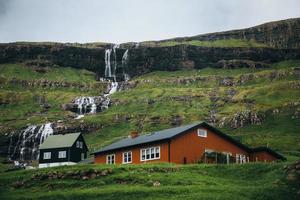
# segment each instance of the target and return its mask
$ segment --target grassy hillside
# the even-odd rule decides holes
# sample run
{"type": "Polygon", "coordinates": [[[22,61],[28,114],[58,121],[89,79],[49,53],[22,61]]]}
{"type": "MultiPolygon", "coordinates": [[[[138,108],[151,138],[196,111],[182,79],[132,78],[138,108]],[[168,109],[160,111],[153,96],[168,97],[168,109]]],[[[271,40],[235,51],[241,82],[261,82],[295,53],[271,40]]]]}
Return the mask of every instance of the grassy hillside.
{"type": "Polygon", "coordinates": [[[76,124],[95,125],[100,128],[94,132],[84,135],[87,141],[91,151],[128,135],[131,130],[136,130],[145,133],[201,120],[209,121],[211,111],[215,112],[216,124],[228,134],[246,144],[253,146],[268,146],[292,157],[299,156],[300,146],[300,125],[299,108],[300,90],[299,72],[296,67],[300,67],[300,61],[286,61],[271,65],[270,68],[256,69],[245,68],[231,69],[223,69],[207,68],[200,70],[195,70],[168,72],[157,71],[132,79],[129,83],[129,89],[111,95],[113,106],[104,112],[87,116],[80,120],[75,120],[71,112],[62,110],[61,105],[70,102],[75,96],[92,95],[98,95],[104,90],[105,85],[95,81],[95,74],[85,70],[77,70],[70,68],[46,68],[42,70],[38,68],[21,64],[1,64],[0,69],[0,79],[1,83],[0,94],[0,115],[1,133],[21,128],[28,124],[42,123],[52,121],[63,120],[67,124],[76,124]],[[234,117],[246,111],[256,114],[261,118],[263,124],[256,124],[246,123],[236,128],[232,127],[234,117]],[[44,103],[51,105],[48,109],[43,108],[44,103]]]}
{"type": "Polygon", "coordinates": [[[137,78],[133,80],[135,88],[114,94],[112,98],[118,104],[103,113],[93,116],[89,116],[84,119],[88,123],[99,123],[104,124],[104,128],[98,132],[87,136],[91,149],[96,149],[100,145],[105,145],[121,137],[127,136],[130,130],[137,129],[142,132],[148,132],[171,127],[173,122],[179,119],[185,124],[195,121],[203,120],[207,120],[210,111],[215,107],[217,118],[220,122],[225,117],[228,124],[221,128],[227,133],[247,144],[253,146],[267,145],[277,150],[298,152],[300,149],[299,125],[300,121],[299,117],[294,117],[297,108],[289,106],[289,105],[299,101],[300,96],[299,89],[299,76],[294,73],[294,67],[299,65],[299,61],[287,62],[278,63],[267,69],[215,69],[209,68],[196,71],[154,72],[137,78]],[[241,128],[234,129],[229,126],[230,122],[229,118],[234,117],[235,114],[246,110],[251,110],[254,112],[260,113],[264,116],[262,125],[246,125],[241,128]],[[234,83],[232,86],[223,85],[221,80],[231,78],[234,83]],[[253,77],[242,84],[238,84],[239,81],[248,76],[253,77]],[[234,95],[229,95],[230,91],[234,91],[234,95]]]}
{"type": "Polygon", "coordinates": [[[297,199],[297,192],[300,188],[293,182],[287,181],[286,174],[283,169],[284,165],[282,163],[274,164],[258,164],[230,165],[173,165],[165,164],[129,166],[81,165],[70,167],[62,167],[39,170],[32,170],[0,173],[0,187],[1,199],[67,199],[142,199],[240,199],[288,199],[290,200],[297,199]]]}
{"type": "Polygon", "coordinates": [[[23,64],[2,64],[0,67],[0,81],[1,85],[0,90],[0,125],[3,127],[2,132],[10,130],[19,129],[29,123],[43,123],[48,121],[67,120],[70,113],[62,110],[61,107],[62,104],[71,102],[76,96],[93,95],[99,95],[103,90],[107,86],[96,81],[95,77],[95,73],[85,70],[77,70],[72,68],[50,67],[40,68],[42,67],[27,66],[23,64]],[[43,108],[42,104],[46,104],[50,106],[50,108],[46,110],[43,108]]]}

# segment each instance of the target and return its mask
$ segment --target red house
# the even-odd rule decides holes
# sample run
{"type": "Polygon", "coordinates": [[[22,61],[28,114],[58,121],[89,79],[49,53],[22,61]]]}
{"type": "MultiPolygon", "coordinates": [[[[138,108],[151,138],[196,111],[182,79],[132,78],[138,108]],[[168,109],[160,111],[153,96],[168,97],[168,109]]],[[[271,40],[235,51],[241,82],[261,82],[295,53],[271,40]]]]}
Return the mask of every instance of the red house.
{"type": "Polygon", "coordinates": [[[139,136],[137,132],[132,132],[130,137],[121,140],[103,148],[93,153],[95,163],[118,164],[126,164],[130,163],[137,164],[151,162],[165,162],[182,164],[191,163],[197,163],[201,162],[208,163],[243,163],[260,161],[261,162],[272,162],[278,160],[286,160],[283,156],[270,149],[265,147],[255,148],[250,148],[237,141],[210,125],[204,122],[200,122],[184,126],[164,130],[145,135],[141,135],[139,136]]]}

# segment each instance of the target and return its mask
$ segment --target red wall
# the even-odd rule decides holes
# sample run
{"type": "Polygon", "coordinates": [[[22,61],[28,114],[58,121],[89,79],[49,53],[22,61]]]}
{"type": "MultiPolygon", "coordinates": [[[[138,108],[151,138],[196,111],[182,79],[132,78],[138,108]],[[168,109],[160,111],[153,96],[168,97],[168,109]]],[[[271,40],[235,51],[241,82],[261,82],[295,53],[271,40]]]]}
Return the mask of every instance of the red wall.
{"type": "Polygon", "coordinates": [[[174,138],[170,141],[170,155],[169,152],[169,142],[164,142],[140,146],[108,153],[95,155],[95,163],[106,163],[106,155],[111,154],[115,154],[115,164],[122,164],[122,153],[128,151],[132,151],[132,163],[137,164],[149,162],[169,162],[176,163],[180,164],[184,163],[184,157],[187,163],[195,163],[200,160],[204,153],[206,149],[213,150],[217,152],[224,152],[231,153],[234,158],[236,157],[236,154],[242,154],[249,158],[249,160],[255,162],[257,156],[257,161],[262,161],[271,162],[277,159],[267,152],[260,152],[254,153],[250,155],[247,151],[239,147],[233,143],[206,128],[201,128],[207,130],[207,137],[199,137],[197,134],[197,128],[187,133],[178,136],[174,138]],[[160,159],[147,161],[140,161],[140,149],[155,146],[160,146],[160,159]]]}
{"type": "Polygon", "coordinates": [[[256,152],[251,154],[250,159],[253,162],[272,162],[278,159],[276,158],[269,153],[265,151],[260,151],[262,152],[256,152]]]}
{"type": "Polygon", "coordinates": [[[162,143],[158,143],[156,144],[146,145],[129,149],[126,149],[104,154],[101,154],[95,155],[95,159],[94,162],[97,163],[106,163],[106,155],[115,154],[115,163],[118,164],[122,164],[123,155],[123,152],[132,151],[132,162],[133,164],[137,164],[153,162],[168,162],[168,143],[166,142],[162,143]],[[160,159],[153,160],[143,161],[140,160],[140,149],[146,148],[149,147],[157,147],[155,146],[160,146],[160,159]]]}
{"type": "Polygon", "coordinates": [[[214,150],[218,152],[226,152],[231,153],[234,158],[236,153],[241,154],[245,154],[243,155],[249,156],[247,152],[234,144],[225,139],[220,136],[205,128],[200,128],[207,130],[207,137],[199,137],[197,134],[197,129],[194,130],[188,133],[175,138],[171,142],[170,148],[171,152],[170,157],[171,162],[176,163],[183,163],[185,156],[187,163],[194,163],[200,160],[201,157],[204,153],[206,149],[214,150]]]}

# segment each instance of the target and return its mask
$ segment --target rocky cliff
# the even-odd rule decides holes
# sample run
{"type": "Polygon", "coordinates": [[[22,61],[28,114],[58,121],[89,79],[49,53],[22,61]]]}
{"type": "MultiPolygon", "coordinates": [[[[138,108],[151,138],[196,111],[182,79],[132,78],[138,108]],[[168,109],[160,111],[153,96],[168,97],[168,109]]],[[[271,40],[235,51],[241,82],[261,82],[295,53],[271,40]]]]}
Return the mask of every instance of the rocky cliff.
{"type": "MultiPolygon", "coordinates": [[[[221,32],[206,34],[199,35],[191,37],[186,37],[171,39],[177,41],[182,41],[197,40],[206,41],[228,39],[239,39],[254,40],[258,42],[263,43],[271,47],[278,48],[300,48],[300,18],[296,18],[294,19],[290,19],[273,22],[266,23],[261,25],[249,28],[244,29],[221,32]]],[[[169,39],[164,41],[170,41],[169,39]]]]}
{"type": "MultiPolygon", "coordinates": [[[[156,44],[167,41],[187,41],[191,40],[204,41],[211,41],[232,39],[253,40],[265,44],[270,47],[226,47],[226,45],[221,47],[209,47],[196,45],[182,44],[171,46],[161,46],[157,45],[153,46],[141,45],[139,46],[133,43],[122,44],[117,48],[116,55],[117,66],[116,75],[121,77],[122,71],[122,57],[128,48],[128,58],[127,65],[129,69],[128,74],[133,76],[156,70],[200,69],[208,66],[213,67],[220,67],[219,62],[223,60],[244,60],[267,63],[289,59],[300,59],[300,51],[299,47],[300,41],[300,18],[297,19],[293,19],[269,23],[247,29],[215,33],[202,35],[186,38],[176,38],[171,40],[159,41],[156,44]]],[[[42,43],[12,43],[8,44],[0,44],[0,63],[17,62],[23,62],[27,60],[33,61],[45,60],[49,63],[60,66],[67,66],[75,68],[84,68],[96,72],[99,77],[103,77],[105,70],[105,49],[113,49],[113,44],[80,44],[42,43]]]]}

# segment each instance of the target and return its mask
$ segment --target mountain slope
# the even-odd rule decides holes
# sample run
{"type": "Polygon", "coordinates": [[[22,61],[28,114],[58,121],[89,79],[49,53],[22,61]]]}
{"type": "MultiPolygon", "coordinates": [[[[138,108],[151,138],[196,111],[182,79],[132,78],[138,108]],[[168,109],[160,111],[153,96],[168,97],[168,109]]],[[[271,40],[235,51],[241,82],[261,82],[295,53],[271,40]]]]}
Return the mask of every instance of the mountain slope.
{"type": "Polygon", "coordinates": [[[69,103],[76,97],[85,95],[90,96],[98,95],[106,89],[106,83],[94,81],[95,73],[67,68],[47,68],[46,72],[39,72],[40,68],[18,64],[5,64],[0,66],[2,85],[0,92],[1,132],[6,133],[20,129],[28,124],[37,124],[60,121],[69,131],[81,129],[84,133],[91,151],[129,134],[132,129],[145,133],[201,120],[205,120],[216,125],[232,136],[251,146],[268,146],[286,154],[299,156],[300,145],[299,136],[299,100],[300,96],[299,89],[299,61],[287,61],[273,64],[267,68],[259,69],[244,68],[230,69],[221,69],[207,68],[200,70],[189,70],[170,72],[153,72],[133,79],[128,82],[125,90],[117,92],[111,96],[112,106],[106,111],[87,116],[79,120],[74,119],[74,113],[63,109],[63,105],[69,103]]]}
{"type": "Polygon", "coordinates": [[[145,133],[201,120],[205,120],[219,127],[232,136],[251,146],[268,146],[289,156],[299,156],[299,125],[300,51],[298,47],[299,33],[299,18],[270,23],[247,29],[208,34],[187,38],[176,38],[172,40],[143,42],[139,44],[129,43],[118,45],[103,43],[75,44],[45,43],[22,43],[0,44],[0,154],[17,153],[15,146],[21,146],[26,143],[26,151],[30,152],[34,145],[25,137],[43,133],[43,124],[51,123],[54,133],[80,131],[84,133],[91,151],[125,136],[133,129],[145,133]],[[90,112],[82,119],[82,102],[91,101],[95,102],[84,109],[90,112]],[[102,95],[112,88],[122,90],[109,96],[102,95]],[[29,134],[25,131],[28,125],[34,125],[34,130],[29,134]],[[120,82],[113,87],[112,81],[120,82]]]}

